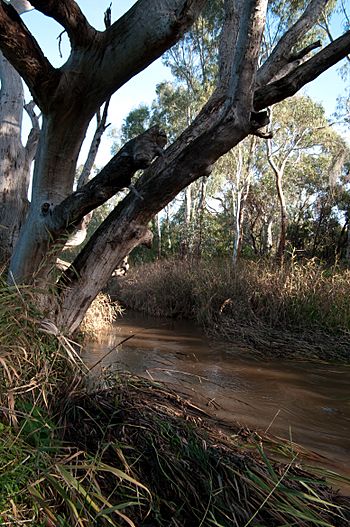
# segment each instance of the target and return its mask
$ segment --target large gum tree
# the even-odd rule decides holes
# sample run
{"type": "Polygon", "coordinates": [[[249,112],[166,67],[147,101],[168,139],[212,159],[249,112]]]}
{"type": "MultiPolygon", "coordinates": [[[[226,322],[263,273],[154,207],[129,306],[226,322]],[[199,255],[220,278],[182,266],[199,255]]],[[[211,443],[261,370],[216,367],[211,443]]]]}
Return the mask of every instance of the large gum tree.
{"type": "Polygon", "coordinates": [[[327,5],[327,0],[310,0],[301,16],[284,34],[263,64],[259,66],[261,44],[268,0],[223,0],[224,19],[218,53],[218,75],[214,91],[188,128],[167,149],[165,133],[156,126],[129,142],[115,155],[96,177],[77,190],[73,191],[77,159],[88,125],[99,107],[126,82],[154,61],[182,37],[206,4],[206,0],[138,0],[129,11],[104,31],[98,31],[88,23],[78,3],[73,0],[31,0],[32,6],[61,24],[70,39],[71,52],[66,64],[54,69],[14,8],[4,0],[0,0],[0,50],[25,81],[42,115],[42,128],[34,168],[30,207],[11,258],[9,279],[18,283],[32,283],[40,289],[51,287],[56,299],[53,303],[51,294],[41,298],[41,305],[59,328],[71,333],[77,329],[88,307],[123,258],[140,243],[152,243],[148,222],[184,188],[196,179],[209,174],[212,166],[219,158],[250,134],[264,135],[261,129],[268,124],[268,107],[292,95],[350,52],[350,31],[345,33],[322,49],[318,49],[319,43],[300,50],[300,43],[314,26],[327,5]],[[131,177],[141,168],[143,173],[127,195],[108,216],[78,255],[70,268],[54,279],[55,261],[67,238],[81,221],[84,216],[122,189],[130,185],[131,177]]]}

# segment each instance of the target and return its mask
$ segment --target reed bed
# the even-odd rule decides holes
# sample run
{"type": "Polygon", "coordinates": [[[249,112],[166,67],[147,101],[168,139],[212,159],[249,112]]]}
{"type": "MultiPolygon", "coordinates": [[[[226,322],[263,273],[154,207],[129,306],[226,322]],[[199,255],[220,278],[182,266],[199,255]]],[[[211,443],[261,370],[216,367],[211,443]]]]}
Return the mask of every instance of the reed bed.
{"type": "Polygon", "coordinates": [[[313,260],[305,263],[289,262],[282,267],[262,262],[242,261],[233,269],[229,262],[221,261],[203,262],[175,261],[156,262],[136,268],[122,284],[118,297],[126,306],[156,316],[161,316],[192,319],[212,335],[229,340],[248,343],[266,355],[290,356],[290,355],[328,360],[350,361],[350,270],[336,268],[326,269],[313,260]]]}

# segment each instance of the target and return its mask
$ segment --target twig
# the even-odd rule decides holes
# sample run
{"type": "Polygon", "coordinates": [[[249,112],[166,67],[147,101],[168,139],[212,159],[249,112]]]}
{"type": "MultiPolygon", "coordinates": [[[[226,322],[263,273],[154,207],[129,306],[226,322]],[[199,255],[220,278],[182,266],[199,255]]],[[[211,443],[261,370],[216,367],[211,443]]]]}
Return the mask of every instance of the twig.
{"type": "Polygon", "coordinates": [[[121,345],[135,336],[134,334],[127,337],[121,341],[116,345],[113,347],[100,359],[91,367],[89,368],[88,372],[91,372],[92,368],[93,369],[99,364],[109,355],[114,351],[121,345]]]}
{"type": "Polygon", "coordinates": [[[57,40],[59,41],[58,44],[59,53],[61,58],[63,57],[62,50],[61,51],[62,37],[65,32],[66,34],[66,30],[64,30],[58,35],[57,40]]]}

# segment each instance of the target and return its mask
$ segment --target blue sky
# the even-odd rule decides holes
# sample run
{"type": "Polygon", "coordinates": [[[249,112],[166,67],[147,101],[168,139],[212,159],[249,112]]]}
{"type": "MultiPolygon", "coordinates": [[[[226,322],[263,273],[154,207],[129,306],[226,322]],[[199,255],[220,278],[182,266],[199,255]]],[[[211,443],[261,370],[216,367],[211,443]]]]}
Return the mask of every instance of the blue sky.
{"type": "MultiPolygon", "coordinates": [[[[160,59],[130,81],[113,96],[111,102],[108,121],[111,122],[111,126],[118,128],[131,109],[136,107],[143,103],[150,104],[154,97],[156,84],[163,80],[171,78],[169,70],[162,65],[160,59]]],[[[49,60],[57,67],[64,63],[69,53],[69,43],[66,35],[62,35],[62,48],[63,59],[60,56],[57,36],[62,32],[62,27],[54,21],[34,10],[23,15],[24,21],[38,41],[49,60]]],[[[324,105],[328,116],[332,115],[336,108],[336,101],[338,94],[344,91],[345,86],[338,73],[339,65],[336,65],[307,86],[305,90],[307,94],[324,105]]],[[[104,30],[103,16],[105,11],[110,4],[112,0],[82,0],[78,2],[91,24],[98,29],[104,30]]],[[[136,0],[113,0],[112,5],[112,20],[116,20],[134,4],[136,0]]],[[[105,135],[97,159],[97,165],[101,166],[107,162],[110,157],[111,140],[105,135]]],[[[82,151],[80,161],[84,161],[95,126],[93,121],[88,132],[86,141],[82,151]]],[[[333,25],[335,37],[341,33],[339,19],[335,18],[333,25]]],[[[348,130],[347,135],[350,141],[350,134],[348,130]]]]}

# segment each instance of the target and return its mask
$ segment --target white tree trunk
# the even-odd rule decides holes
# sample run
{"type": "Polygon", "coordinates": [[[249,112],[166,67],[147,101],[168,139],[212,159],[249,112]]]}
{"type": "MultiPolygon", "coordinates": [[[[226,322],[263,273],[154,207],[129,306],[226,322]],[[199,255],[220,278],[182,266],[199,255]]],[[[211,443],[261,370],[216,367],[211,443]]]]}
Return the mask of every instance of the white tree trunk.
{"type": "Polygon", "coordinates": [[[272,231],[273,221],[272,217],[267,217],[269,218],[266,218],[263,225],[262,236],[262,254],[265,256],[269,256],[271,253],[273,245],[273,240],[272,231]]]}
{"type": "Polygon", "coordinates": [[[1,263],[7,263],[11,255],[16,242],[28,208],[28,201],[27,196],[30,173],[27,155],[21,141],[21,131],[24,101],[22,80],[17,72],[4,57],[0,52],[0,75],[1,81],[0,104],[0,259],[1,263]]]}
{"type": "Polygon", "coordinates": [[[241,208],[242,192],[240,188],[236,194],[236,200],[234,210],[234,221],[233,242],[233,246],[232,263],[234,267],[237,263],[239,248],[241,232],[241,220],[240,222],[241,214],[241,208]]]}

